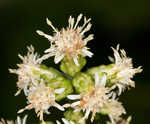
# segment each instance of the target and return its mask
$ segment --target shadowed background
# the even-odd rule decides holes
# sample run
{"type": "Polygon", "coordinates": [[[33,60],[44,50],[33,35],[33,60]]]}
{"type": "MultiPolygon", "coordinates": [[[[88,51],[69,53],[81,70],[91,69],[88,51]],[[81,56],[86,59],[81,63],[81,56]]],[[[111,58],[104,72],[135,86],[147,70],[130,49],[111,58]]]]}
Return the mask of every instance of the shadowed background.
{"type": "MultiPolygon", "coordinates": [[[[49,47],[49,42],[44,38],[36,34],[36,30],[39,29],[45,32],[45,33],[52,34],[52,30],[46,23],[45,19],[47,17],[53,22],[54,26],[60,29],[68,25],[68,19],[69,15],[76,17],[81,13],[88,17],[92,19],[91,23],[93,24],[92,28],[90,33],[96,34],[94,40],[89,42],[88,45],[91,49],[94,54],[93,58],[91,59],[88,58],[87,67],[85,68],[102,64],[109,64],[107,56],[113,56],[111,46],[115,47],[119,43],[121,47],[127,51],[127,55],[133,59],[134,68],[142,64],[144,70],[141,74],[137,74],[134,79],[136,82],[136,88],[131,90],[127,92],[122,95],[121,99],[129,115],[133,115],[132,124],[144,124],[150,121],[149,115],[150,107],[150,78],[149,80],[150,68],[149,64],[150,62],[150,48],[149,44],[150,38],[150,0],[128,0],[124,1],[116,0],[58,0],[51,1],[53,0],[32,0],[24,2],[20,0],[0,0],[0,32],[1,68],[1,72],[0,99],[0,117],[11,119],[15,119],[17,115],[17,111],[22,108],[26,105],[24,95],[22,94],[16,97],[13,96],[17,89],[16,84],[17,79],[15,75],[9,73],[7,68],[16,68],[16,64],[21,62],[17,55],[19,53],[25,56],[26,52],[26,46],[32,45],[35,47],[36,51],[42,54],[44,50],[49,47]]],[[[32,121],[36,121],[33,109],[31,112],[27,111],[20,116],[22,116],[25,114],[29,114],[28,120],[32,121]]],[[[52,66],[54,61],[50,58],[46,63],[47,65],[52,66]]],[[[54,116],[56,115],[51,115],[51,117],[58,118],[54,116]]]]}

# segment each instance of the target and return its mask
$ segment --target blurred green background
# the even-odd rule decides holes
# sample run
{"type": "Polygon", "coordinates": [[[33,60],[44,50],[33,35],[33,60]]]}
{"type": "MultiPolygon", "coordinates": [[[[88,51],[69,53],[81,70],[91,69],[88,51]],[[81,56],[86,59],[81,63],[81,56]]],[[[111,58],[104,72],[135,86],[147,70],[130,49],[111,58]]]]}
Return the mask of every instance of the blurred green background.
{"type": "MultiPolygon", "coordinates": [[[[82,13],[88,17],[92,18],[92,23],[93,25],[90,33],[95,33],[95,39],[88,44],[94,54],[93,58],[91,59],[88,58],[87,67],[85,68],[102,64],[109,64],[107,56],[111,56],[113,52],[110,48],[111,46],[115,47],[118,43],[127,51],[127,55],[133,58],[133,62],[135,67],[142,65],[144,70],[141,74],[137,74],[134,79],[136,82],[136,88],[131,90],[126,93],[122,95],[121,99],[129,115],[133,115],[132,124],[146,124],[150,123],[150,76],[149,78],[150,70],[150,48],[149,44],[150,40],[150,0],[25,0],[27,1],[19,0],[0,0],[0,32],[1,68],[0,66],[1,71],[0,100],[0,117],[11,119],[15,119],[17,115],[18,110],[26,105],[24,95],[22,94],[16,97],[13,96],[17,89],[16,84],[17,79],[15,75],[9,73],[7,68],[16,68],[16,64],[21,62],[20,61],[17,56],[18,53],[22,54],[26,54],[26,46],[30,45],[32,44],[41,55],[45,49],[49,47],[48,41],[44,38],[37,35],[35,31],[39,29],[47,33],[52,34],[52,30],[47,25],[45,20],[47,16],[59,30],[62,27],[67,26],[68,20],[69,15],[73,15],[76,18],[78,14],[82,13]]],[[[22,115],[30,113],[29,114],[28,120],[33,121],[36,116],[33,111],[27,111],[22,115]]],[[[50,66],[53,65],[53,60],[51,59],[45,62],[50,66]]],[[[57,118],[53,114],[52,117],[57,118]]]]}

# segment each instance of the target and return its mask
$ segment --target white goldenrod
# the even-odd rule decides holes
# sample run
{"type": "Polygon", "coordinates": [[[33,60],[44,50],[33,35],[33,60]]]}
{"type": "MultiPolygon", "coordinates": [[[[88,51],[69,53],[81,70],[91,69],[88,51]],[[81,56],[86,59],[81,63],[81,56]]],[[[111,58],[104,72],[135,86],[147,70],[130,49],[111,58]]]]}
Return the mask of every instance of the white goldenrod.
{"type": "Polygon", "coordinates": [[[18,55],[19,57],[22,61],[22,63],[21,64],[17,64],[17,66],[20,68],[16,69],[10,69],[8,70],[12,73],[14,73],[18,75],[18,83],[17,81],[18,90],[16,94],[14,95],[18,95],[23,88],[25,95],[27,95],[28,91],[29,85],[33,85],[31,84],[34,83],[34,79],[32,75],[32,71],[34,67],[34,69],[36,68],[38,69],[39,68],[42,61],[43,61],[43,57],[40,58],[38,54],[36,53],[34,53],[34,47],[32,46],[29,47],[27,47],[28,51],[27,55],[25,56],[21,56],[20,54],[18,55]]]}
{"type": "Polygon", "coordinates": [[[68,20],[68,22],[69,24],[67,28],[63,28],[59,31],[56,29],[48,19],[46,19],[48,25],[51,26],[55,33],[54,32],[53,36],[45,34],[44,32],[37,30],[37,33],[42,36],[43,36],[49,40],[50,42],[50,48],[45,51],[45,53],[48,53],[45,56],[45,58],[49,58],[51,56],[55,56],[55,60],[54,58],[55,63],[58,63],[66,56],[73,59],[75,64],[78,66],[79,65],[78,60],[78,55],[87,56],[92,57],[93,53],[90,52],[86,46],[88,41],[92,40],[93,38],[93,34],[91,34],[86,37],[85,36],[84,34],[91,29],[92,24],[90,22],[91,19],[86,19],[86,17],[84,17],[84,24],[81,26],[78,25],[80,21],[81,20],[83,15],[81,14],[80,14],[75,23],[75,19],[70,16],[70,17],[68,20]]]}
{"type": "Polygon", "coordinates": [[[86,113],[85,114],[84,117],[79,121],[81,121],[85,119],[88,119],[90,112],[92,112],[91,122],[92,120],[93,122],[96,112],[100,112],[101,108],[106,104],[108,98],[111,97],[110,91],[111,90],[105,87],[106,79],[106,75],[104,75],[100,80],[98,74],[96,74],[95,77],[95,87],[91,92],[87,94],[75,95],[68,95],[68,98],[72,100],[74,100],[78,99],[80,100],[71,104],[65,104],[64,107],[72,107],[76,110],[74,111],[81,111],[81,110],[86,113]]]}
{"type": "Polygon", "coordinates": [[[25,110],[29,110],[33,108],[35,109],[35,111],[42,122],[44,122],[43,115],[43,113],[49,114],[48,109],[52,106],[56,107],[57,108],[62,111],[64,111],[64,108],[62,106],[55,102],[55,93],[59,94],[63,92],[64,90],[64,88],[56,89],[57,90],[52,90],[48,87],[46,87],[44,83],[41,81],[40,83],[31,87],[30,86],[29,92],[27,97],[28,103],[27,101],[28,105],[25,108],[18,111],[18,113],[20,113],[24,111],[25,110]]]}

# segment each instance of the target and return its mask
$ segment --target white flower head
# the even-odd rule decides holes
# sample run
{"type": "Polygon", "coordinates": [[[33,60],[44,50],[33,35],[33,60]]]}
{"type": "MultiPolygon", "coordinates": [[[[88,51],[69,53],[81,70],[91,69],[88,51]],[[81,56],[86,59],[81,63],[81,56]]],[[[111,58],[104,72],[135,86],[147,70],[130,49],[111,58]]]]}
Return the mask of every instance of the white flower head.
{"type": "Polygon", "coordinates": [[[108,75],[114,75],[117,77],[112,81],[117,83],[116,84],[114,87],[118,87],[119,89],[119,96],[123,90],[128,86],[135,87],[135,84],[133,80],[131,80],[136,73],[140,73],[142,71],[141,66],[137,68],[134,68],[132,63],[132,59],[126,56],[126,53],[124,49],[119,50],[119,46],[118,44],[116,49],[112,48],[114,52],[114,58],[115,59],[111,58],[111,61],[115,62],[114,63],[114,67],[112,69],[108,70],[107,71],[108,75]]]}
{"type": "Polygon", "coordinates": [[[114,99],[109,99],[106,103],[104,109],[106,106],[105,112],[107,112],[112,124],[117,124],[115,122],[119,121],[120,120],[120,116],[123,114],[126,114],[126,112],[124,108],[121,103],[121,102],[118,101],[114,99]]]}
{"type": "Polygon", "coordinates": [[[85,114],[84,117],[79,121],[81,121],[88,118],[91,111],[92,113],[91,121],[93,121],[95,116],[96,112],[100,112],[101,109],[109,97],[111,97],[110,93],[109,95],[110,90],[109,89],[105,87],[106,79],[106,75],[104,75],[100,80],[99,78],[97,74],[96,73],[95,80],[95,87],[91,92],[87,94],[75,95],[68,95],[68,98],[72,100],[79,99],[79,101],[75,102],[70,105],[69,104],[65,104],[64,107],[72,107],[76,110],[74,111],[81,111],[81,110],[86,113],[85,114]]]}
{"type": "Polygon", "coordinates": [[[44,32],[37,30],[37,33],[42,36],[43,36],[49,40],[51,47],[44,52],[48,54],[45,55],[45,58],[49,58],[51,56],[55,56],[55,60],[54,58],[55,63],[59,63],[65,56],[69,57],[73,59],[75,64],[78,66],[78,55],[87,56],[92,57],[93,53],[90,52],[86,46],[88,41],[92,40],[93,38],[93,34],[91,34],[86,37],[85,36],[84,34],[91,29],[92,24],[90,22],[91,19],[86,19],[86,17],[84,17],[84,24],[81,26],[78,25],[80,21],[81,20],[83,15],[81,13],[77,18],[76,23],[74,18],[70,16],[69,20],[68,21],[69,24],[67,28],[63,28],[59,31],[56,29],[48,19],[46,19],[48,25],[51,26],[54,31],[55,32],[53,36],[45,34],[44,32]]]}
{"type": "Polygon", "coordinates": [[[22,61],[22,63],[17,65],[19,68],[17,69],[10,69],[8,70],[12,73],[14,73],[18,75],[18,80],[17,85],[19,90],[18,91],[15,95],[18,95],[23,88],[24,91],[26,96],[27,94],[28,87],[34,80],[34,79],[31,75],[33,66],[34,67],[39,67],[41,63],[43,60],[42,56],[41,59],[37,53],[34,53],[34,47],[32,46],[29,47],[27,47],[28,51],[27,55],[25,56],[21,56],[20,54],[18,55],[19,57],[22,61]]]}
{"type": "Polygon", "coordinates": [[[62,106],[55,102],[55,93],[59,93],[59,94],[63,92],[64,90],[60,89],[55,91],[51,90],[48,86],[47,88],[43,82],[38,83],[40,84],[37,83],[37,85],[30,87],[29,92],[27,97],[28,103],[27,101],[28,105],[25,108],[18,111],[18,113],[24,112],[23,111],[28,109],[29,110],[33,108],[35,109],[35,111],[40,118],[40,120],[44,122],[43,117],[43,113],[49,114],[48,109],[52,106],[57,107],[59,110],[64,111],[64,108],[62,106]]]}

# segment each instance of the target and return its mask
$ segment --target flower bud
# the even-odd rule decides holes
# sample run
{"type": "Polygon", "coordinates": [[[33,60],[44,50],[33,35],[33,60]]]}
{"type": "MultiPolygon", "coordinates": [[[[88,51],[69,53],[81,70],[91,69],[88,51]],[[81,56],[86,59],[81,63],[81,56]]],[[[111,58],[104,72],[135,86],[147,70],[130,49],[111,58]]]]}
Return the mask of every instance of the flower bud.
{"type": "Polygon", "coordinates": [[[75,122],[75,124],[85,124],[85,120],[84,120],[81,122],[78,121],[83,118],[83,113],[81,112],[74,112],[73,109],[71,109],[67,110],[64,114],[64,115],[67,120],[75,122]]]}
{"type": "Polygon", "coordinates": [[[99,74],[103,72],[106,72],[110,69],[112,69],[114,64],[111,64],[107,65],[102,65],[94,67],[91,68],[87,70],[87,73],[93,76],[94,78],[95,73],[99,73],[99,74]]]}
{"type": "Polygon", "coordinates": [[[123,106],[122,107],[122,103],[118,101],[113,99],[109,99],[107,103],[105,104],[107,105],[104,105],[100,112],[102,113],[100,114],[107,115],[108,115],[112,123],[116,122],[116,121],[120,120],[120,118],[122,114],[126,114],[126,112],[123,106]]]}
{"type": "Polygon", "coordinates": [[[61,75],[60,72],[55,69],[51,67],[48,67],[44,65],[42,65],[38,68],[40,69],[32,70],[34,76],[37,76],[35,75],[40,76],[41,79],[48,81],[56,77],[61,75]]]}
{"type": "Polygon", "coordinates": [[[110,64],[108,65],[102,65],[88,69],[87,72],[89,74],[93,77],[94,77],[95,73],[98,73],[99,77],[101,77],[105,74],[107,77],[106,86],[112,86],[114,82],[112,82],[114,78],[115,80],[116,76],[115,74],[110,75],[108,74],[114,66],[114,64],[110,64]]]}
{"type": "Polygon", "coordinates": [[[73,92],[73,88],[70,80],[67,79],[61,76],[57,76],[59,77],[54,78],[47,83],[47,84],[50,88],[55,90],[56,89],[64,88],[64,91],[60,94],[55,94],[56,98],[55,97],[56,101],[59,101],[66,97],[67,95],[73,92]]]}
{"type": "Polygon", "coordinates": [[[62,71],[67,74],[71,76],[74,76],[77,72],[81,72],[80,71],[84,66],[86,63],[86,59],[84,57],[80,56],[78,56],[78,65],[76,65],[73,59],[69,57],[64,57],[64,58],[61,62],[60,68],[61,70],[62,71]]]}
{"type": "Polygon", "coordinates": [[[77,93],[83,93],[81,92],[87,93],[91,91],[94,87],[94,83],[91,76],[88,74],[82,72],[81,74],[81,72],[76,75],[75,76],[72,81],[73,86],[74,86],[77,93]]]}

